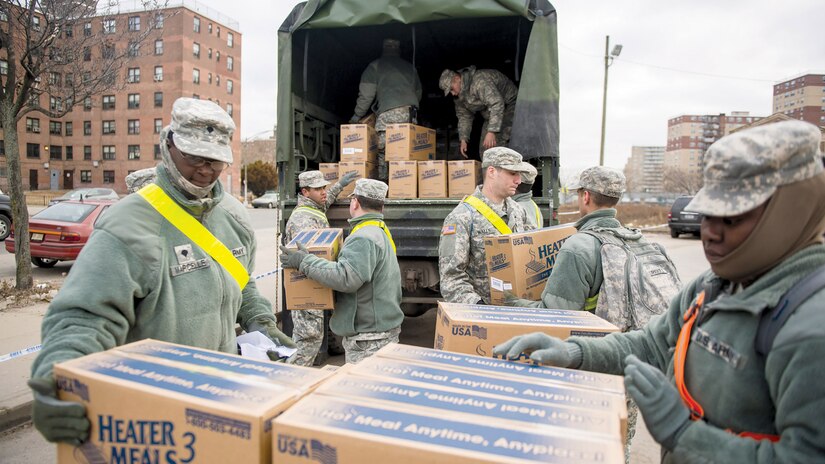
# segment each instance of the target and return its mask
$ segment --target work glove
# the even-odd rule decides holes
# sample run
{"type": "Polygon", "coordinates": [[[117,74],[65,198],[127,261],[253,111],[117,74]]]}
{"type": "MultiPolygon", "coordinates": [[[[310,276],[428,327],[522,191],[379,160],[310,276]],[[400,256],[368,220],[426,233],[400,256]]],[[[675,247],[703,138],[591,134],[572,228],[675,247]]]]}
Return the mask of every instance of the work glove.
{"type": "Polygon", "coordinates": [[[690,413],[676,389],[659,369],[638,359],[635,355],[630,355],[625,358],[624,380],[626,389],[638,406],[648,430],[656,442],[669,451],[673,451],[680,436],[689,424],[690,413]]]}
{"type": "Polygon", "coordinates": [[[341,177],[338,182],[343,187],[345,187],[350,184],[354,181],[360,176],[357,172],[348,172],[341,177]]]}
{"type": "Polygon", "coordinates": [[[360,120],[360,118],[358,116],[354,115],[350,118],[349,122],[352,124],[358,123],[360,120]]]}
{"type": "Polygon", "coordinates": [[[301,262],[309,253],[306,247],[302,243],[297,244],[297,249],[288,248],[282,245],[280,249],[282,253],[280,256],[281,264],[282,268],[290,268],[299,269],[301,262]]]}
{"type": "Polygon", "coordinates": [[[564,341],[540,332],[514,337],[504,343],[493,348],[494,356],[502,357],[506,359],[517,360],[523,353],[528,354],[531,360],[539,364],[567,368],[578,368],[582,362],[581,348],[577,344],[564,341]]]}
{"type": "Polygon", "coordinates": [[[86,416],[86,407],[82,404],[77,402],[58,400],[56,383],[53,379],[41,378],[33,378],[28,381],[28,386],[32,389],[34,398],[32,409],[32,419],[37,430],[50,442],[63,442],[75,445],[79,445],[87,439],[89,435],[90,423],[86,416]]]}
{"type": "Polygon", "coordinates": [[[504,293],[505,305],[508,306],[516,306],[519,299],[518,296],[511,291],[505,289],[504,293]]]}
{"type": "MultiPolygon", "coordinates": [[[[259,317],[261,318],[255,319],[248,324],[246,331],[251,333],[256,331],[265,335],[277,344],[291,348],[297,348],[297,346],[292,339],[282,332],[277,326],[277,322],[271,318],[265,317],[259,317]]],[[[271,361],[279,361],[283,360],[275,351],[268,351],[267,354],[271,361]]]]}

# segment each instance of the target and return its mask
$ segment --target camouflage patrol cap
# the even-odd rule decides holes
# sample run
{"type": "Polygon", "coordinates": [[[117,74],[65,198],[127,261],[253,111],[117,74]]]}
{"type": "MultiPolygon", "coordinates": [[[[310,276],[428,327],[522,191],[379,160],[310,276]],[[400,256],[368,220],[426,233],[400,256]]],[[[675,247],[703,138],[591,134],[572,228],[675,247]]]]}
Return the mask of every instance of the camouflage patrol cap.
{"type": "Polygon", "coordinates": [[[139,190],[145,186],[152,183],[156,180],[156,169],[153,167],[139,170],[131,173],[126,176],[125,180],[128,192],[133,193],[139,190]]]}
{"type": "Polygon", "coordinates": [[[522,183],[527,184],[532,184],[534,183],[538,173],[536,168],[528,163],[526,167],[529,168],[527,172],[520,172],[522,183]]]}
{"type": "Polygon", "coordinates": [[[190,155],[231,163],[233,162],[233,157],[230,139],[235,130],[235,124],[231,117],[219,106],[212,101],[181,97],[176,100],[173,105],[169,128],[173,133],[173,140],[176,147],[183,152],[190,155]]]}
{"type": "Polygon", "coordinates": [[[568,187],[571,190],[585,189],[594,192],[613,198],[620,198],[625,191],[626,185],[626,179],[623,173],[615,169],[601,166],[595,166],[584,170],[580,175],[578,180],[568,187]]]}
{"type": "Polygon", "coordinates": [[[482,157],[482,169],[492,166],[508,170],[509,171],[523,173],[535,172],[535,169],[529,163],[523,162],[521,154],[509,148],[503,147],[495,147],[485,150],[482,157]]]}
{"type": "Polygon", "coordinates": [[[330,182],[326,180],[322,172],[317,170],[313,171],[309,171],[303,172],[298,176],[299,184],[299,188],[317,188],[324,187],[330,184],[330,182]]]}
{"type": "Polygon", "coordinates": [[[372,179],[357,179],[354,190],[350,197],[355,196],[360,196],[380,201],[384,200],[388,191],[388,185],[380,181],[372,179]]]}
{"type": "Polygon", "coordinates": [[[439,80],[439,86],[444,92],[445,97],[450,93],[452,81],[453,77],[458,76],[458,73],[449,69],[445,69],[441,74],[439,80]]]}
{"type": "Polygon", "coordinates": [[[750,211],[767,201],[779,187],[811,178],[823,171],[822,154],[818,148],[821,138],[821,131],[814,125],[800,121],[785,121],[751,128],[724,137],[711,145],[704,157],[703,179],[705,184],[685,209],[711,216],[734,216],[750,211]]]}

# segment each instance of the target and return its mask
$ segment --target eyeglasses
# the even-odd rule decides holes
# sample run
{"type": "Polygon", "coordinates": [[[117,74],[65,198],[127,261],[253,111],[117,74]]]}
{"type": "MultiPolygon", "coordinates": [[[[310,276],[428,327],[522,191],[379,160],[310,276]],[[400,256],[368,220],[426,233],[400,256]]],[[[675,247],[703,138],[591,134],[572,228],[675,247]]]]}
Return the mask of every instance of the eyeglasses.
{"type": "Polygon", "coordinates": [[[205,158],[198,156],[190,155],[178,150],[182,158],[191,166],[197,168],[201,167],[207,164],[215,171],[220,171],[224,169],[229,164],[223,161],[213,160],[209,160],[205,158]]]}

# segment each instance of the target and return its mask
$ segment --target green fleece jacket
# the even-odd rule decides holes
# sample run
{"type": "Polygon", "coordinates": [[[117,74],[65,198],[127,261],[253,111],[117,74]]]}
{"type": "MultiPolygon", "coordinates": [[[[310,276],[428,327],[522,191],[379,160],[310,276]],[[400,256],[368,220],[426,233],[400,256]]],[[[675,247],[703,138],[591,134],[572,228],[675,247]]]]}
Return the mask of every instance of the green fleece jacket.
{"type": "MultiPolygon", "coordinates": [[[[244,327],[255,318],[274,319],[270,303],[260,295],[253,280],[249,281],[242,292],[234,279],[215,261],[163,217],[139,195],[132,194],[113,205],[99,221],[89,241],[74,264],[61,290],[50,305],[42,324],[42,350],[32,367],[32,377],[50,376],[53,364],[145,338],[149,338],[220,351],[236,353],[235,322],[244,327]]],[[[235,255],[249,272],[254,269],[256,241],[245,210],[237,200],[224,194],[220,182],[213,187],[212,198],[202,202],[188,200],[173,187],[165,170],[160,166],[156,183],[177,203],[196,218],[235,255]]]]}
{"type": "MultiPolygon", "coordinates": [[[[678,438],[673,452],[663,455],[663,463],[805,463],[822,462],[825,455],[825,302],[825,290],[818,291],[796,310],[775,338],[771,351],[764,357],[755,352],[754,340],[762,311],[775,307],[784,293],[797,282],[825,264],[825,245],[814,245],[794,254],[739,292],[723,292],[705,306],[705,315],[697,320],[686,357],[685,379],[689,392],[704,408],[706,421],[691,422],[678,438]],[[781,435],[777,443],[738,437],[735,433],[743,431],[781,435]],[[696,342],[697,333],[704,343],[696,342]]],[[[581,346],[583,357],[581,369],[622,375],[626,355],[633,354],[662,370],[672,381],[673,377],[673,351],[684,320],[683,315],[706,285],[715,285],[718,289],[731,286],[708,270],[682,290],[671,304],[667,313],[656,317],[642,330],[613,334],[600,339],[574,338],[568,339],[581,346]]]]}
{"type": "MultiPolygon", "coordinates": [[[[300,265],[300,271],[312,279],[336,291],[336,303],[330,323],[331,331],[340,336],[352,337],[361,333],[384,332],[400,326],[404,317],[400,305],[402,296],[400,271],[395,253],[384,231],[374,226],[365,226],[347,237],[339,254],[337,262],[333,262],[311,255],[304,258],[300,265]]],[[[362,222],[372,220],[383,221],[383,214],[369,213],[349,220],[350,225],[354,227],[362,222]]]]}

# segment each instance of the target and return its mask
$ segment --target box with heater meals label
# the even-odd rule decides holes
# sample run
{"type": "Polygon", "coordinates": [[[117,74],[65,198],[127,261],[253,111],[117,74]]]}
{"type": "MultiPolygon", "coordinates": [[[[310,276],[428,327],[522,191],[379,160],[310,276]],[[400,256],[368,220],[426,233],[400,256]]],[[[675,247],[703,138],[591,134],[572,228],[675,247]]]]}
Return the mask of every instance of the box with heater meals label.
{"type": "Polygon", "coordinates": [[[583,464],[624,462],[623,448],[619,441],[594,439],[585,434],[572,434],[565,437],[537,432],[530,427],[514,426],[502,421],[469,419],[426,409],[415,409],[399,405],[341,397],[312,394],[297,403],[273,422],[273,463],[382,463],[405,464],[409,463],[454,464],[485,463],[527,463],[538,462],[583,464]]]}
{"type": "MultiPolygon", "coordinates": [[[[284,284],[286,295],[285,301],[287,309],[292,310],[317,309],[334,309],[334,291],[327,287],[309,278],[297,269],[287,268],[284,272],[284,284]]],[[[331,229],[318,229],[301,231],[286,247],[296,249],[299,242],[306,247],[311,254],[332,261],[336,260],[341,246],[343,233],[342,229],[338,228],[331,229]]]]}
{"type": "Polygon", "coordinates": [[[418,194],[419,198],[447,198],[447,161],[418,161],[418,177],[419,181],[418,186],[418,194]]]}
{"type": "Polygon", "coordinates": [[[377,133],[373,127],[366,124],[347,124],[340,127],[340,139],[341,161],[366,162],[374,163],[377,161],[378,145],[378,137],[377,133]]]}
{"type": "Polygon", "coordinates": [[[337,182],[339,178],[339,167],[338,163],[319,163],[319,169],[323,175],[325,180],[331,183],[329,184],[331,185],[337,182]]]}
{"type": "MultiPolygon", "coordinates": [[[[358,174],[358,178],[368,179],[369,178],[375,178],[377,175],[377,165],[372,162],[341,161],[343,162],[338,163],[339,171],[339,179],[350,172],[354,172],[358,174]]],[[[352,182],[341,191],[338,196],[339,199],[347,199],[348,196],[353,193],[356,182],[352,182]]]]}
{"type": "Polygon", "coordinates": [[[389,184],[388,198],[416,198],[418,191],[418,169],[416,161],[389,161],[389,184]]]}
{"type": "Polygon", "coordinates": [[[526,232],[506,235],[488,236],[484,238],[485,253],[490,282],[490,303],[498,305],[505,304],[504,291],[510,291],[520,298],[538,301],[555,264],[556,258],[565,240],[576,232],[575,226],[561,225],[526,232]]]}
{"type": "Polygon", "coordinates": [[[420,161],[435,159],[435,147],[436,131],[429,128],[408,123],[403,123],[399,124],[389,124],[386,126],[385,139],[385,156],[387,161],[405,161],[409,160],[420,161]]]}
{"type": "Polygon", "coordinates": [[[448,187],[449,197],[454,198],[462,198],[473,193],[477,186],[481,184],[481,174],[480,163],[475,160],[461,160],[457,161],[448,161],[448,187]]]}
{"type": "Polygon", "coordinates": [[[271,420],[305,394],[296,388],[241,375],[231,377],[206,374],[186,367],[125,354],[111,350],[56,364],[53,368],[60,399],[84,404],[91,425],[88,442],[78,446],[62,443],[57,447],[57,461],[62,464],[75,463],[157,463],[222,462],[271,463],[271,420]]]}
{"type": "Polygon", "coordinates": [[[439,302],[436,324],[434,349],[491,357],[493,346],[498,345],[516,336],[539,331],[563,339],[573,336],[601,337],[620,330],[614,325],[587,311],[560,310],[528,308],[502,307],[439,302]]]}

